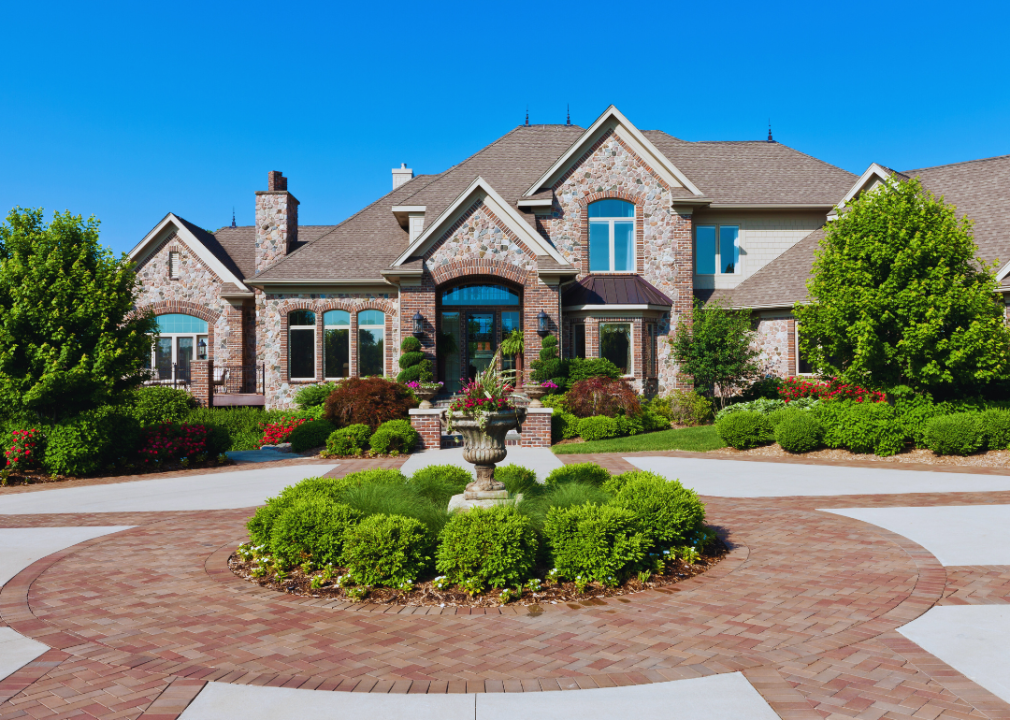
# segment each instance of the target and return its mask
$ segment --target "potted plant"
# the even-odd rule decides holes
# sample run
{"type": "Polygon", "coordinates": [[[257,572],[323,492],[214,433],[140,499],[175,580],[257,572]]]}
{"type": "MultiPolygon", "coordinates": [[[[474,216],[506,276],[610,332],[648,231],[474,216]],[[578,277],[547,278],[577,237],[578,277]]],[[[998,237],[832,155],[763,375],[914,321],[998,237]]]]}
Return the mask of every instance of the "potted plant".
{"type": "Polygon", "coordinates": [[[433,382],[429,380],[421,380],[419,381],[413,381],[406,383],[407,387],[411,389],[414,394],[420,401],[419,409],[428,409],[432,408],[431,400],[441,389],[444,383],[440,382],[433,382]]]}
{"type": "Polygon", "coordinates": [[[503,356],[514,357],[516,361],[515,366],[516,386],[522,386],[522,361],[524,350],[524,335],[522,331],[518,329],[514,329],[500,344],[500,349],[503,356]]]}
{"type": "Polygon", "coordinates": [[[524,389],[530,400],[530,407],[538,408],[542,407],[541,398],[548,393],[558,390],[558,385],[551,381],[547,380],[540,383],[534,383],[524,389]]]}
{"type": "Polygon", "coordinates": [[[450,405],[447,414],[447,432],[458,430],[464,439],[463,459],[475,465],[476,481],[468,485],[464,494],[465,500],[488,500],[507,498],[505,486],[494,479],[494,466],[506,458],[505,438],[509,431],[520,426],[525,417],[525,410],[516,406],[511,397],[513,390],[508,373],[497,370],[497,354],[485,370],[481,371],[474,380],[466,384],[450,405]]]}

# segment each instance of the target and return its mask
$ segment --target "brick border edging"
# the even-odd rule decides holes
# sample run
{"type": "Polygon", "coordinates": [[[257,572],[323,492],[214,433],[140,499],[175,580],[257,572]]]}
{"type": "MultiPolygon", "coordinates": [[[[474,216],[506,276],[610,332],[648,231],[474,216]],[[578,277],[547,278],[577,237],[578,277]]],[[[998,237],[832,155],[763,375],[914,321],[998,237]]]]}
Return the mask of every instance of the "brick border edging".
{"type": "MultiPolygon", "coordinates": [[[[251,583],[234,574],[228,566],[228,560],[238,543],[245,542],[246,537],[226,543],[210,554],[203,565],[209,578],[235,591],[249,592],[272,602],[286,605],[396,615],[433,615],[464,616],[471,615],[540,616],[547,613],[560,612],[572,613],[587,607],[600,606],[599,602],[588,600],[543,605],[517,606],[510,605],[486,608],[390,605],[365,602],[355,603],[339,600],[330,600],[292,596],[251,583]],[[535,606],[539,611],[531,611],[535,606]],[[583,607],[571,607],[577,604],[583,607]]],[[[679,583],[636,593],[605,598],[613,601],[619,597],[631,604],[638,600],[661,601],[660,595],[671,595],[677,592],[700,589],[709,580],[714,581],[725,577],[746,564],[750,556],[750,548],[746,544],[734,543],[720,531],[720,538],[731,546],[726,556],[711,570],[679,583]]]]}

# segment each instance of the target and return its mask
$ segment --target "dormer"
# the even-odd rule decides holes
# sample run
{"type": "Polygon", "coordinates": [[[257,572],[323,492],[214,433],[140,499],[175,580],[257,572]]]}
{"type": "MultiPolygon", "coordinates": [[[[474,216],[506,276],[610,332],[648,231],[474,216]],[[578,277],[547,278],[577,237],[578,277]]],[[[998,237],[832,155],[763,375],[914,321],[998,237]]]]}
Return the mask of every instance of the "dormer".
{"type": "Polygon", "coordinates": [[[426,206],[419,206],[412,205],[408,206],[393,206],[392,211],[398,222],[401,226],[408,231],[409,237],[409,242],[413,242],[416,238],[420,236],[424,229],[424,219],[426,210],[426,206]]]}

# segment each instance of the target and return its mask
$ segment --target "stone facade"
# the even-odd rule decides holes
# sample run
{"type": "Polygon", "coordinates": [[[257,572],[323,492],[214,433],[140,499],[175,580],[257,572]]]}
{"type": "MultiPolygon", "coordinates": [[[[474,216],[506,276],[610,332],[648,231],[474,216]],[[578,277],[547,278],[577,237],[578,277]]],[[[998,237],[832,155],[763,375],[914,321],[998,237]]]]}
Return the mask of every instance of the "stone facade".
{"type": "Polygon", "coordinates": [[[426,255],[425,262],[429,272],[436,273],[440,268],[456,263],[479,259],[510,264],[527,271],[535,269],[533,254],[497,217],[482,201],[477,201],[445,234],[426,255]]]}
{"type": "Polygon", "coordinates": [[[763,374],[785,377],[796,375],[795,320],[789,315],[778,314],[769,316],[756,316],[752,323],[755,333],[752,345],[759,353],[758,361],[763,374]]]}
{"type": "Polygon", "coordinates": [[[268,176],[268,190],[256,192],[256,218],[255,269],[256,275],[264,271],[286,255],[297,240],[299,201],[287,191],[287,179],[278,171],[271,171],[268,176]]]}
{"type": "Polygon", "coordinates": [[[210,357],[220,363],[237,362],[241,361],[231,343],[231,324],[228,312],[228,302],[220,298],[222,281],[176,234],[168,238],[137,267],[137,275],[142,287],[137,304],[139,309],[152,309],[156,315],[172,313],[190,314],[208,321],[210,357]],[[169,255],[178,252],[179,271],[176,280],[169,276],[169,255]]]}

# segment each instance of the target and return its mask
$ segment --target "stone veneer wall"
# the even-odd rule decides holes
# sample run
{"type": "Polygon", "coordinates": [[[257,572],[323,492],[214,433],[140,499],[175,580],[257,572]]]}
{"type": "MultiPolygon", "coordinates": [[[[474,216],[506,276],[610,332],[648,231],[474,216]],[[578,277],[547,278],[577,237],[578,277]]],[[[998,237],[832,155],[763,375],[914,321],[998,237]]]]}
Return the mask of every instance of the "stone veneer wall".
{"type": "Polygon", "coordinates": [[[286,191],[270,190],[257,192],[255,216],[256,228],[255,251],[255,270],[257,274],[264,271],[286,255],[291,244],[297,240],[298,207],[299,201],[286,191]]]}
{"type": "Polygon", "coordinates": [[[781,377],[796,375],[795,328],[795,322],[791,315],[785,314],[765,316],[756,316],[752,322],[755,334],[752,344],[759,352],[758,360],[763,374],[781,377]]]}
{"type": "Polygon", "coordinates": [[[399,302],[395,293],[266,294],[256,291],[257,320],[256,335],[256,358],[265,365],[266,389],[266,407],[271,408],[290,407],[293,403],[293,398],[300,386],[324,381],[323,354],[323,314],[329,310],[339,309],[348,311],[351,316],[351,344],[350,375],[357,376],[357,313],[371,308],[386,313],[385,352],[385,372],[387,377],[395,377],[397,370],[395,359],[399,357],[399,302]],[[287,336],[288,314],[297,309],[312,310],[316,315],[316,375],[314,380],[292,382],[288,376],[287,336]]]}
{"type": "MultiPolygon", "coordinates": [[[[658,322],[659,388],[661,392],[681,386],[666,338],[680,315],[690,310],[693,296],[692,237],[692,220],[690,215],[682,215],[672,210],[673,192],[647,163],[637,155],[614,132],[608,132],[586,152],[554,186],[555,206],[552,216],[540,218],[539,223],[566,259],[580,269],[581,276],[588,274],[588,203],[605,198],[620,198],[636,204],[636,246],[637,272],[673,300],[672,317],[666,316],[658,322]]],[[[587,327],[587,354],[590,347],[587,327]]]]}
{"type": "Polygon", "coordinates": [[[137,268],[137,275],[142,287],[137,303],[139,309],[152,307],[157,314],[183,313],[201,317],[209,322],[209,357],[220,363],[240,362],[241,358],[234,357],[235,349],[231,345],[231,328],[228,302],[219,297],[222,285],[221,281],[177,235],[172,235],[143,262],[137,268]],[[169,275],[169,252],[179,252],[179,279],[172,279],[169,275]]]}

